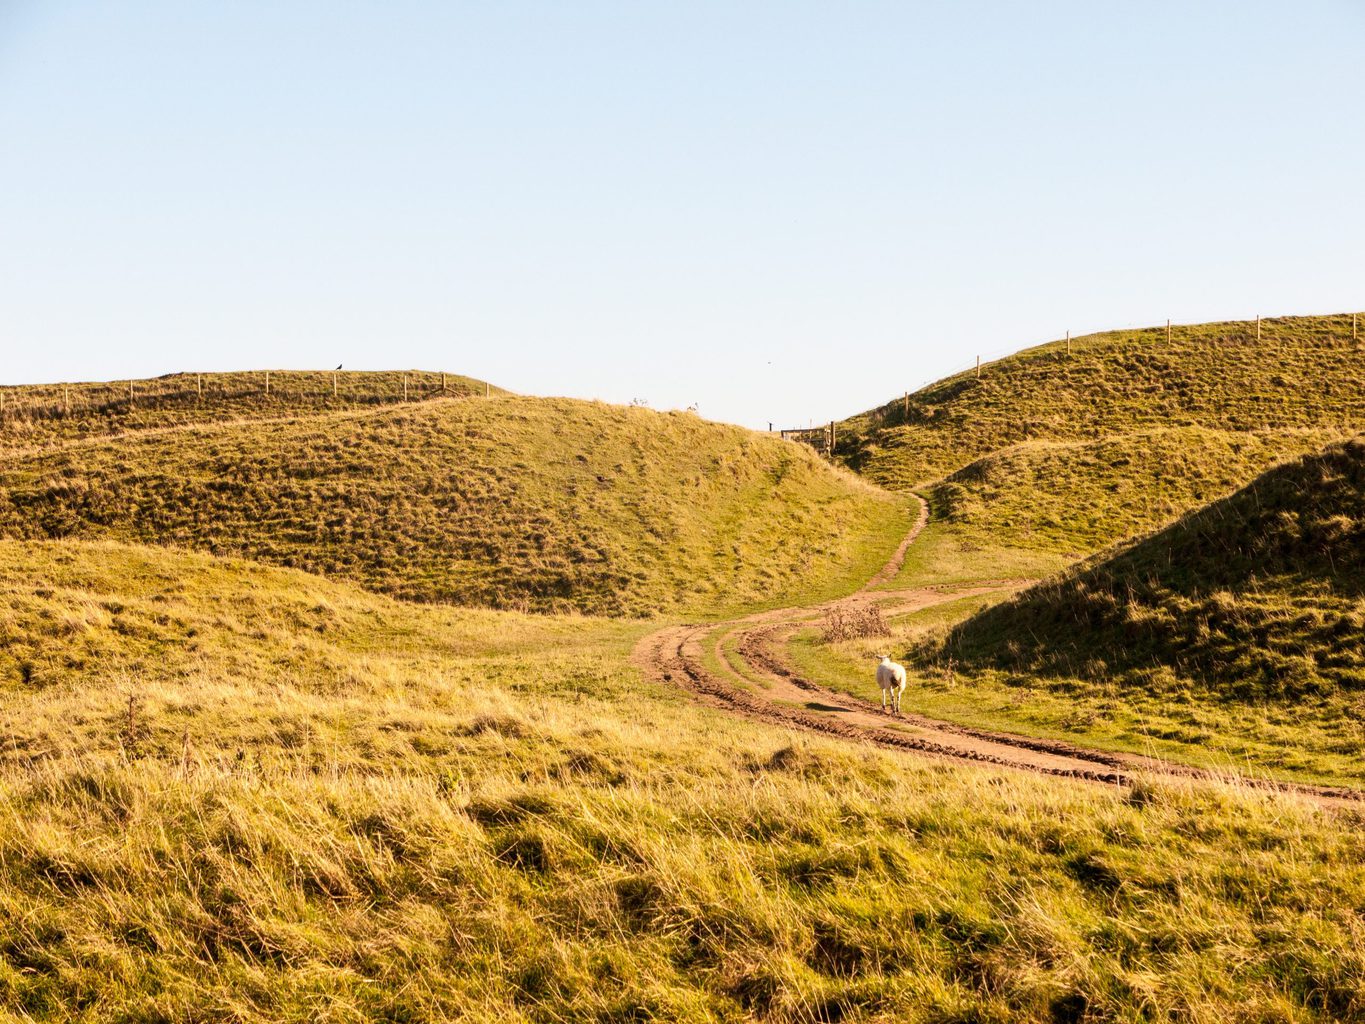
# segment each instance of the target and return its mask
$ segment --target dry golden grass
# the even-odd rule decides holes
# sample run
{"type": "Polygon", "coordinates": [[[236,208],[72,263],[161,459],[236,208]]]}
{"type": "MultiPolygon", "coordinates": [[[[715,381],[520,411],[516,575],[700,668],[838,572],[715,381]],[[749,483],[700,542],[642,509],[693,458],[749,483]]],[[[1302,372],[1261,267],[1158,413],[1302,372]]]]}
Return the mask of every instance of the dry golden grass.
{"type": "Polygon", "coordinates": [[[466,376],[432,371],[271,371],[268,393],[265,370],[228,373],[177,373],[145,380],[46,384],[0,387],[0,452],[46,447],[77,440],[215,422],[276,419],[355,408],[370,408],[456,397],[478,398],[508,394],[502,389],[466,376]]]}
{"type": "Polygon", "coordinates": [[[1364,1013],[1365,826],[1242,785],[1188,786],[1153,779],[1123,790],[947,765],[786,734],[709,711],[643,680],[626,660],[639,623],[410,606],[288,570],[120,545],[0,543],[4,651],[32,633],[61,677],[6,683],[0,719],[0,1011],[20,1020],[155,1021],[821,1021],[1342,1020],[1364,1013]],[[162,643],[158,630],[193,630],[195,646],[162,643]]]}

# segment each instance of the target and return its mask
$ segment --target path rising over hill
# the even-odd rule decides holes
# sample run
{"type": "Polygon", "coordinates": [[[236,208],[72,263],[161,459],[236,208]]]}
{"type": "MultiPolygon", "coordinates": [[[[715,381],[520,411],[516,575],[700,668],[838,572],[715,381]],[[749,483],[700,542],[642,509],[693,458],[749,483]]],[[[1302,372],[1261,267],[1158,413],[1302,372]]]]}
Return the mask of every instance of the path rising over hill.
{"type": "MultiPolygon", "coordinates": [[[[992,581],[973,587],[933,586],[891,591],[870,589],[895,577],[909,548],[928,520],[928,509],[921,500],[919,516],[889,563],[857,593],[841,601],[768,611],[725,622],[668,626],[644,637],[635,649],[635,662],[655,680],[687,690],[701,702],[765,722],[933,756],[1119,785],[1132,783],[1139,774],[1159,774],[1226,782],[1224,775],[1162,759],[1087,748],[1066,742],[970,728],[914,714],[886,715],[876,703],[833,690],[797,673],[782,655],[784,642],[834,604],[878,603],[898,614],[997,589],[1002,581],[992,581]]],[[[1301,795],[1320,805],[1360,807],[1365,793],[1347,788],[1311,786],[1266,780],[1255,784],[1301,795]]]]}

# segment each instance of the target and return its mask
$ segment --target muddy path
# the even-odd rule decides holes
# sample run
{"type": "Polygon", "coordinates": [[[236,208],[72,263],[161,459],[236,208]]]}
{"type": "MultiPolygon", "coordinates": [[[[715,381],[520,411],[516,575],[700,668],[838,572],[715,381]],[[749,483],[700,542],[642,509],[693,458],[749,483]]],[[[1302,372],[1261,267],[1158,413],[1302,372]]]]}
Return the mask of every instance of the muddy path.
{"type": "MultiPolygon", "coordinates": [[[[889,561],[863,588],[846,598],[810,606],[771,610],[724,622],[667,626],[644,637],[635,647],[634,662],[653,679],[686,690],[701,703],[773,725],[942,758],[1116,785],[1127,785],[1143,774],[1226,781],[1222,774],[1156,758],[1089,748],[1068,742],[972,728],[909,713],[887,715],[877,703],[831,689],[796,672],[783,652],[792,635],[835,604],[878,602],[897,614],[1028,582],[1019,580],[988,581],[975,586],[931,586],[903,589],[882,589],[898,575],[910,546],[928,521],[928,508],[921,500],[918,517],[889,561]]],[[[1353,789],[1274,782],[1249,782],[1243,778],[1238,783],[1298,794],[1324,806],[1365,808],[1365,793],[1353,789]]]]}

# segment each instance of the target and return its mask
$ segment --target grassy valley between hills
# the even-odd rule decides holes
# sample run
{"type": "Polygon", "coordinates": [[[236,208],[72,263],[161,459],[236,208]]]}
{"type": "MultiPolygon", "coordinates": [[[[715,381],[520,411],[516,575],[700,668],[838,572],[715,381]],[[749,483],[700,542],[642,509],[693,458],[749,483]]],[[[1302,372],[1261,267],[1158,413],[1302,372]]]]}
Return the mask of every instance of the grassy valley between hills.
{"type": "Polygon", "coordinates": [[[971,726],[1008,730],[1170,758],[1227,771],[1359,786],[1365,779],[1365,568],[1360,531],[1365,515],[1365,442],[1351,441],[1274,468],[1231,496],[1187,515],[1166,530],[1105,553],[1020,592],[1017,583],[890,619],[891,637],[823,643],[817,625],[804,630],[791,646],[794,663],[804,673],[865,697],[876,697],[866,666],[874,649],[904,650],[915,675],[906,701],[908,709],[971,726]]]}
{"type": "MultiPolygon", "coordinates": [[[[154,1022],[403,1021],[1063,1024],[1164,1020],[1298,1024],[1365,1018],[1365,810],[1249,782],[1262,776],[1365,787],[1365,536],[1362,368],[1346,317],[1265,320],[1259,347],[1244,323],[1113,333],[1024,352],[840,424],[836,467],[803,445],[682,414],[516,395],[455,375],[381,374],[306,375],[203,375],[123,385],[6,389],[0,420],[0,1017],[26,1021],[154,1022]],[[805,680],[876,701],[870,654],[890,649],[912,669],[905,707],[931,718],[1227,770],[1219,780],[1181,778],[1156,765],[1099,784],[1007,764],[934,757],[734,713],[678,667],[724,674],[739,695],[789,694],[744,645],[761,642],[805,680]],[[931,516],[897,570],[837,607],[883,568],[919,511],[910,489],[926,496],[931,516]],[[825,637],[832,606],[886,622],[864,636],[825,637]],[[702,637],[672,667],[646,662],[663,635],[702,637]]],[[[792,707],[835,720],[845,710],[793,685],[792,707]]]]}

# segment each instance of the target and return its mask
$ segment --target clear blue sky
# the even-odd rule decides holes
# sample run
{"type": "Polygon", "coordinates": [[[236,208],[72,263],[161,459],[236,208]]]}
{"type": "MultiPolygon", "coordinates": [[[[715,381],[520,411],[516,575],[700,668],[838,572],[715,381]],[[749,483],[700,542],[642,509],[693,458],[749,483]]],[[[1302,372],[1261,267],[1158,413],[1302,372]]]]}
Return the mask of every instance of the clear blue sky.
{"type": "Polygon", "coordinates": [[[1365,5],[1353,0],[1104,3],[722,2],[413,2],[0,0],[0,383],[144,376],[184,369],[417,367],[470,373],[523,392],[646,401],[754,426],[803,423],[856,412],[972,361],[1059,336],[1114,326],[1365,308],[1365,5]]]}

